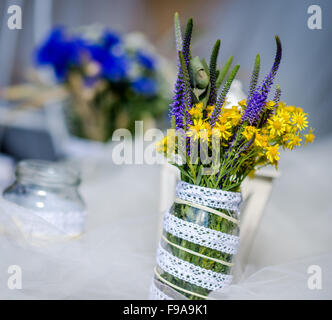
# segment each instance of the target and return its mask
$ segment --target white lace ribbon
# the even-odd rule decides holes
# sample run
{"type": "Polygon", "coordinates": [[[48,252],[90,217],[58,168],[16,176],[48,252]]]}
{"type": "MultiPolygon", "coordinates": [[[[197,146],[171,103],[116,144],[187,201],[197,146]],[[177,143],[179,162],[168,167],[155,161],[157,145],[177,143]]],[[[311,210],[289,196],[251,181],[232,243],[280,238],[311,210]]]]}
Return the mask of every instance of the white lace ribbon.
{"type": "Polygon", "coordinates": [[[191,242],[200,245],[225,253],[230,254],[235,254],[237,251],[239,243],[239,237],[231,235],[207,228],[191,222],[186,221],[175,216],[171,214],[167,211],[164,216],[163,228],[167,232],[177,237],[191,242]]]}
{"type": "Polygon", "coordinates": [[[86,211],[71,210],[65,211],[55,211],[43,210],[39,211],[26,208],[4,199],[0,197],[0,207],[3,211],[3,213],[7,214],[16,225],[23,233],[38,237],[59,236],[68,236],[70,237],[77,236],[83,232],[87,214],[86,211]]]}
{"type": "Polygon", "coordinates": [[[208,270],[178,258],[174,256],[163,248],[159,246],[157,254],[157,263],[160,268],[166,272],[180,279],[195,285],[212,291],[213,290],[220,289],[230,284],[232,280],[232,276],[215,272],[210,270],[208,270]]]}
{"type": "Polygon", "coordinates": [[[239,208],[242,201],[241,193],[237,192],[233,192],[214,189],[198,186],[187,183],[183,181],[179,181],[176,188],[176,196],[181,199],[198,204],[209,207],[230,210],[237,212],[239,212],[239,208]]]}

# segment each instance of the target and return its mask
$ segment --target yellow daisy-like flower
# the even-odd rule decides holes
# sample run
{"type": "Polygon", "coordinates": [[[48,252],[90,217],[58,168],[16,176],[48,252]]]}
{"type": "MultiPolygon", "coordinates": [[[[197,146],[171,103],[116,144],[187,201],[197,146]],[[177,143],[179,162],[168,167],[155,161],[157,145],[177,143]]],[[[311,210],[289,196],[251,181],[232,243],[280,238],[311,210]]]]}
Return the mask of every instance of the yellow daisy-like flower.
{"type": "Polygon", "coordinates": [[[306,140],[305,142],[305,146],[308,143],[312,143],[314,141],[315,137],[314,133],[313,135],[313,130],[311,127],[309,131],[307,135],[306,133],[304,136],[306,140]]]}
{"type": "Polygon", "coordinates": [[[254,143],[257,147],[266,148],[268,145],[268,136],[264,135],[259,134],[261,133],[256,133],[256,135],[254,143]]]}
{"type": "Polygon", "coordinates": [[[194,119],[193,121],[193,125],[191,125],[190,124],[189,129],[186,134],[187,134],[188,137],[193,137],[195,141],[196,140],[200,138],[202,135],[202,138],[206,138],[206,132],[210,132],[211,130],[209,123],[205,122],[201,119],[194,119]]]}
{"type": "Polygon", "coordinates": [[[247,106],[246,99],[242,99],[242,100],[238,102],[238,105],[242,107],[247,106]]]}
{"type": "Polygon", "coordinates": [[[275,105],[276,105],[276,102],[271,100],[272,101],[268,101],[265,105],[266,108],[272,110],[273,110],[275,105]]]}
{"type": "Polygon", "coordinates": [[[252,138],[255,133],[257,133],[257,128],[253,126],[246,126],[243,131],[242,134],[248,141],[252,138]]]}
{"type": "Polygon", "coordinates": [[[156,143],[156,151],[159,153],[175,153],[176,144],[177,140],[176,131],[175,129],[171,129],[167,130],[167,135],[160,141],[156,143]]]}
{"type": "Polygon", "coordinates": [[[202,118],[202,115],[203,103],[201,102],[197,104],[188,111],[188,112],[192,117],[193,118],[202,118]]]}
{"type": "Polygon", "coordinates": [[[291,122],[301,131],[307,127],[308,127],[307,114],[306,114],[302,112],[298,111],[294,113],[293,114],[291,118],[291,122]]]}
{"type": "Polygon", "coordinates": [[[158,153],[162,153],[166,152],[167,140],[167,136],[165,137],[161,140],[156,143],[156,150],[158,153]]]}
{"type": "Polygon", "coordinates": [[[275,115],[270,118],[272,119],[268,119],[268,128],[270,131],[270,135],[273,136],[281,136],[284,132],[286,128],[285,120],[277,115],[275,115]]]}
{"type": "Polygon", "coordinates": [[[239,108],[237,106],[233,106],[232,108],[227,110],[227,119],[231,122],[232,126],[236,126],[240,121],[241,117],[241,114],[239,108]]]}
{"type": "Polygon", "coordinates": [[[279,101],[278,103],[278,107],[282,109],[286,107],[286,103],[282,101],[279,101]]]}
{"type": "Polygon", "coordinates": [[[290,134],[289,137],[289,141],[287,145],[287,147],[289,150],[293,150],[295,146],[300,146],[301,144],[302,139],[299,134],[290,134]]]}
{"type": "Polygon", "coordinates": [[[285,123],[286,121],[286,124],[289,120],[290,116],[290,112],[284,109],[278,109],[276,114],[278,114],[276,115],[284,120],[285,123]]]}
{"type": "Polygon", "coordinates": [[[268,160],[269,160],[271,164],[276,164],[279,159],[280,152],[278,151],[279,149],[279,145],[277,144],[273,146],[268,146],[266,149],[266,156],[268,160]]]}
{"type": "MultiPolygon", "coordinates": [[[[231,129],[231,126],[229,122],[222,123],[218,122],[215,127],[220,133],[221,134],[218,134],[220,138],[227,141],[231,135],[231,132],[229,132],[229,129],[231,129]]],[[[213,130],[213,134],[215,135],[216,130],[213,130]]]]}
{"type": "Polygon", "coordinates": [[[284,109],[289,112],[291,112],[291,113],[296,111],[296,107],[294,106],[285,106],[285,108],[284,109]]]}

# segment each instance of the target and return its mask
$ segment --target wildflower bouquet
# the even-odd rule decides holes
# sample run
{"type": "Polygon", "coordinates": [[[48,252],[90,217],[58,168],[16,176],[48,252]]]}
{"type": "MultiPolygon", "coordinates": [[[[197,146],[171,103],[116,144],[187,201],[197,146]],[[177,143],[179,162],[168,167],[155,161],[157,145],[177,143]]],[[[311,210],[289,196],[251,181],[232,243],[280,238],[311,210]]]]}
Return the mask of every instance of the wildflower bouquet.
{"type": "Polygon", "coordinates": [[[169,129],[165,138],[157,144],[157,150],[165,155],[181,171],[181,180],[176,187],[176,200],[164,218],[162,238],[158,250],[154,281],[151,289],[152,297],[166,299],[171,298],[171,294],[166,288],[172,288],[190,299],[204,299],[211,291],[224,288],[231,283],[232,256],[237,252],[239,228],[239,206],[241,202],[240,186],[243,181],[249,174],[262,167],[272,165],[277,168],[281,149],[293,149],[314,140],[314,136],[312,128],[305,132],[308,126],[307,114],[300,108],[289,106],[280,101],[281,91],[277,85],[273,99],[268,98],[281,61],[282,49],[279,37],[275,37],[277,49],[272,69],[258,86],[261,56],[256,56],[247,98],[231,108],[226,108],[225,103],[228,91],[239,69],[238,64],[229,72],[233,57],[229,58],[221,70],[217,69],[217,59],[220,47],[220,39],[216,42],[212,50],[209,64],[203,59],[191,55],[190,45],[193,26],[192,18],[188,21],[183,40],[178,15],[175,14],[175,29],[178,54],[178,74],[175,86],[175,93],[170,112],[173,129],[169,129]]]}
{"type": "Polygon", "coordinates": [[[134,132],[134,120],[157,119],[163,115],[168,101],[168,88],[165,73],[161,67],[163,60],[156,54],[147,41],[137,34],[122,36],[101,28],[93,26],[85,27],[71,33],[64,28],[60,27],[53,30],[45,41],[36,50],[36,61],[39,66],[48,65],[52,67],[55,73],[57,81],[64,84],[73,98],[71,106],[68,113],[70,128],[75,135],[94,140],[107,141],[116,128],[127,128],[134,132]],[[137,37],[133,42],[133,36],[137,37]],[[143,40],[144,44],[140,45],[143,40]]]}

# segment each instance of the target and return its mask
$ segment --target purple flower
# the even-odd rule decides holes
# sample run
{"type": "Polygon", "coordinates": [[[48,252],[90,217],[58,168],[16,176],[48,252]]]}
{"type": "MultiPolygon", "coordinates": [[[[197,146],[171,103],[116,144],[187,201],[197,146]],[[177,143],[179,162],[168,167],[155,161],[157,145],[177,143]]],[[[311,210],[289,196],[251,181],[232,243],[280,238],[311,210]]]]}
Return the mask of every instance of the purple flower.
{"type": "Polygon", "coordinates": [[[263,112],[264,106],[275,77],[279,67],[281,59],[282,54],[282,50],[280,41],[277,35],[276,37],[277,49],[274,63],[272,68],[270,72],[266,77],[259,88],[256,89],[253,94],[248,103],[248,105],[242,118],[242,122],[247,121],[252,125],[257,124],[260,119],[263,112]]]}
{"type": "Polygon", "coordinates": [[[173,115],[175,119],[176,129],[184,128],[183,127],[183,119],[185,110],[185,106],[183,100],[184,93],[183,90],[184,85],[183,80],[182,72],[180,64],[178,66],[178,70],[177,79],[175,83],[173,101],[170,107],[171,113],[170,111],[171,118],[173,115]]]}

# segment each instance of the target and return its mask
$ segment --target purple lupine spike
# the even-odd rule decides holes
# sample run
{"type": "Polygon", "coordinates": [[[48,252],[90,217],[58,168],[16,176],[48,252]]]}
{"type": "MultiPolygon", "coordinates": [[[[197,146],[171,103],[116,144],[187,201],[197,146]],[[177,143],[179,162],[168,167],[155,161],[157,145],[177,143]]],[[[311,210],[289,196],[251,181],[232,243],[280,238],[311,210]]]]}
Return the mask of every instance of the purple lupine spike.
{"type": "Polygon", "coordinates": [[[254,92],[250,100],[243,116],[242,117],[242,122],[247,121],[252,125],[255,125],[259,120],[263,111],[265,103],[277,72],[279,67],[282,55],[282,50],[280,40],[278,36],[276,36],[277,49],[275,58],[273,66],[270,72],[263,81],[260,87],[256,90],[254,92]]]}
{"type": "Polygon", "coordinates": [[[175,117],[176,130],[177,129],[183,128],[183,117],[185,110],[185,106],[183,102],[184,91],[183,90],[183,81],[182,72],[180,64],[178,64],[178,72],[177,79],[175,83],[173,101],[170,106],[171,108],[170,112],[171,116],[175,117]]]}
{"type": "Polygon", "coordinates": [[[187,25],[183,41],[183,45],[182,52],[187,68],[189,67],[189,64],[191,57],[190,49],[192,32],[193,26],[193,20],[194,19],[190,18],[187,23],[187,25]]]}
{"type": "MultiPolygon", "coordinates": [[[[177,79],[175,83],[173,101],[171,105],[171,110],[170,114],[175,117],[176,129],[184,128],[184,115],[186,115],[187,123],[191,124],[190,118],[188,112],[186,109],[185,105],[191,106],[192,100],[191,93],[187,92],[185,83],[184,78],[184,71],[178,58],[178,70],[177,79]]],[[[191,58],[190,51],[190,47],[191,39],[193,24],[193,20],[189,18],[187,25],[182,47],[182,52],[186,67],[188,68],[190,59],[191,58]]]]}

